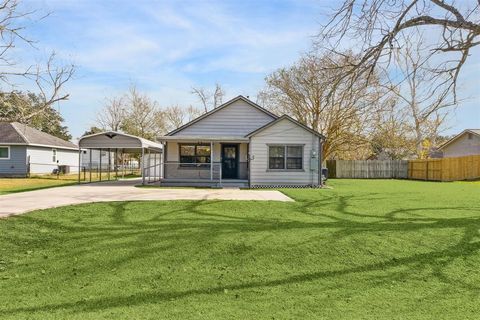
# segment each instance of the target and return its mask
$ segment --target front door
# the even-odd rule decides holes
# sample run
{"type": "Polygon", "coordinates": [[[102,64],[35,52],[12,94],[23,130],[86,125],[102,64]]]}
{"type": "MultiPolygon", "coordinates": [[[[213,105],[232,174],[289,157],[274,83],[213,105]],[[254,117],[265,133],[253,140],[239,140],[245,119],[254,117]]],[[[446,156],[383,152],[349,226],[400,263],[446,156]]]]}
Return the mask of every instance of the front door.
{"type": "Polygon", "coordinates": [[[238,145],[228,144],[222,144],[222,179],[238,179],[238,145]]]}

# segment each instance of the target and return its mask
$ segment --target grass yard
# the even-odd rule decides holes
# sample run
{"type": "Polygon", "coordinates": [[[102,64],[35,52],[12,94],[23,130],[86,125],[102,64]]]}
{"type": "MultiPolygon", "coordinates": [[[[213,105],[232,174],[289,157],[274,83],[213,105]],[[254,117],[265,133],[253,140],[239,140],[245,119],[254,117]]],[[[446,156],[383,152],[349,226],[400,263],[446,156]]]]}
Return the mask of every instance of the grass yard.
{"type": "Polygon", "coordinates": [[[330,180],[334,189],[314,190],[288,189],[283,192],[296,199],[296,203],[220,201],[132,202],[102,203],[58,208],[0,220],[0,319],[343,319],[478,319],[480,314],[480,183],[442,183],[386,180],[330,180]]]}
{"type": "Polygon", "coordinates": [[[18,192],[29,191],[33,190],[65,185],[70,185],[76,183],[71,180],[67,179],[63,179],[49,178],[43,177],[45,178],[0,178],[0,195],[5,194],[18,192]]]}

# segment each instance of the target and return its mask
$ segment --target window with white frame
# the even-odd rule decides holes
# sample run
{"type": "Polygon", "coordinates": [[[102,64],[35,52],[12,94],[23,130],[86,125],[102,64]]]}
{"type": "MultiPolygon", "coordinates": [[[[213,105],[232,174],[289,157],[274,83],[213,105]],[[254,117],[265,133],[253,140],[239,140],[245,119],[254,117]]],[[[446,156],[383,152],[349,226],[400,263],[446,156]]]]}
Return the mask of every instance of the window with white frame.
{"type": "Polygon", "coordinates": [[[0,159],[9,159],[10,157],[10,147],[6,146],[0,146],[0,159]]]}
{"type": "Polygon", "coordinates": [[[52,149],[52,162],[57,162],[57,151],[56,149],[52,149]]]}
{"type": "Polygon", "coordinates": [[[269,145],[269,159],[268,168],[271,170],[299,170],[303,169],[303,145],[269,145]]]}

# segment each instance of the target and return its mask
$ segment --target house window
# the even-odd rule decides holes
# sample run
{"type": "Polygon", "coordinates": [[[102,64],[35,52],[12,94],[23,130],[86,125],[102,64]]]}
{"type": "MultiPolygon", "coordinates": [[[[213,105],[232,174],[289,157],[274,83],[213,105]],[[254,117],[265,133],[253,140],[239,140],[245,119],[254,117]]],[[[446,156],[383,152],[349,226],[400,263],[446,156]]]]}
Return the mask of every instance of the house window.
{"type": "Polygon", "coordinates": [[[57,162],[57,151],[56,149],[52,149],[52,162],[57,162]]]}
{"type": "Polygon", "coordinates": [[[7,145],[6,147],[0,147],[0,159],[9,159],[10,157],[10,149],[7,145]]]}
{"type": "Polygon", "coordinates": [[[210,164],[211,158],[211,150],[210,145],[198,144],[181,144],[180,147],[180,162],[181,166],[205,166],[210,164]]]}
{"type": "Polygon", "coordinates": [[[293,145],[277,145],[273,146],[269,146],[269,169],[274,170],[299,170],[303,169],[303,146],[293,145]]]}

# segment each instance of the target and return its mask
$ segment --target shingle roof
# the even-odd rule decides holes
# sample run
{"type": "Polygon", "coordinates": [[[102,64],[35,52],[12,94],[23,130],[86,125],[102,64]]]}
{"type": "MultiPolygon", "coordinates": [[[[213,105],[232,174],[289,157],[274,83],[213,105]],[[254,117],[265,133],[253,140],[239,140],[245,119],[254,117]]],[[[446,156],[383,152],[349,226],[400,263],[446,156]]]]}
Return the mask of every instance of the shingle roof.
{"type": "Polygon", "coordinates": [[[9,122],[0,122],[0,144],[14,144],[35,145],[55,147],[59,148],[78,149],[76,145],[72,143],[43,132],[39,130],[30,127],[26,125],[15,122],[7,123],[9,122]]]}
{"type": "Polygon", "coordinates": [[[4,122],[0,122],[0,143],[9,143],[22,144],[26,143],[25,139],[23,138],[11,124],[11,123],[4,122]]]}
{"type": "Polygon", "coordinates": [[[472,133],[476,135],[480,136],[480,129],[465,129],[460,133],[455,136],[441,145],[440,145],[438,149],[442,149],[448,145],[455,141],[462,136],[467,133],[472,133]]]}
{"type": "Polygon", "coordinates": [[[480,135],[480,129],[470,129],[470,131],[471,131],[479,135],[480,135]]]}

